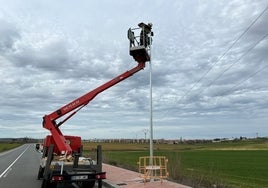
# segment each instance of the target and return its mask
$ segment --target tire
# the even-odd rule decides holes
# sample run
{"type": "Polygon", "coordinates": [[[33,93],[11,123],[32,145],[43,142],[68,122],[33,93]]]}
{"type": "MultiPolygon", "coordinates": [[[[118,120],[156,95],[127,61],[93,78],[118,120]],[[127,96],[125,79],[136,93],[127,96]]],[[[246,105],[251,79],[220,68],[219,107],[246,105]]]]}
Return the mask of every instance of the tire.
{"type": "Polygon", "coordinates": [[[90,181],[86,182],[82,182],[82,188],[94,188],[95,184],[95,181],[90,181]]]}
{"type": "Polygon", "coordinates": [[[42,183],[42,184],[41,188],[57,188],[57,183],[53,182],[53,183],[48,180],[46,180],[44,179],[42,183]]]}
{"type": "Polygon", "coordinates": [[[102,188],[102,179],[101,179],[99,180],[98,181],[98,188],[102,188]]]}
{"type": "Polygon", "coordinates": [[[46,168],[42,168],[40,165],[37,179],[40,180],[42,177],[43,179],[44,169],[46,168]]]}

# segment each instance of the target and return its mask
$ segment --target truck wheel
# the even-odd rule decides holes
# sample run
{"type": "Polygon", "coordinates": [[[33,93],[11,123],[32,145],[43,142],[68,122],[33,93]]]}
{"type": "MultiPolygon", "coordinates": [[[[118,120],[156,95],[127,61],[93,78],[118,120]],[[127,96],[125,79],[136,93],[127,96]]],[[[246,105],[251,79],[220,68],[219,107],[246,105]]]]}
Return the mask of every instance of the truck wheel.
{"type": "Polygon", "coordinates": [[[42,178],[43,178],[44,171],[44,167],[43,169],[40,165],[37,179],[40,180],[42,178]]]}
{"type": "Polygon", "coordinates": [[[53,182],[53,183],[48,180],[46,180],[44,179],[42,183],[42,184],[41,188],[57,188],[57,183],[53,182]]]}
{"type": "Polygon", "coordinates": [[[101,179],[99,180],[98,181],[98,188],[102,188],[102,179],[101,179]]]}
{"type": "Polygon", "coordinates": [[[96,181],[90,181],[86,182],[82,182],[82,188],[94,188],[95,182],[96,181]]]}

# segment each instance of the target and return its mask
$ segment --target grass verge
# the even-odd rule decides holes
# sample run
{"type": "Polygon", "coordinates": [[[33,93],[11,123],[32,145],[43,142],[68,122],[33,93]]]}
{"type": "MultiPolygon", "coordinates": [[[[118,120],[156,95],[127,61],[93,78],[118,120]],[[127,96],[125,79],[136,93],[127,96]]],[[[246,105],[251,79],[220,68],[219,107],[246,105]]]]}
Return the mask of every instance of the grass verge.
{"type": "Polygon", "coordinates": [[[0,143],[0,152],[3,152],[17,147],[21,145],[22,144],[16,143],[0,143]]]}
{"type": "MultiPolygon", "coordinates": [[[[170,180],[194,187],[201,188],[205,187],[230,188],[242,187],[253,188],[263,188],[268,187],[268,164],[267,160],[268,156],[267,144],[267,140],[258,140],[254,141],[247,141],[223,143],[190,144],[178,144],[174,145],[164,144],[155,144],[154,155],[165,156],[169,159],[168,168],[170,175],[170,180]]],[[[146,144],[134,144],[112,143],[102,143],[103,147],[103,156],[104,162],[121,167],[136,171],[138,171],[137,161],[139,157],[149,155],[149,150],[146,144]]],[[[92,150],[90,147],[94,147],[95,142],[90,144],[86,144],[87,151],[92,150]]]]}

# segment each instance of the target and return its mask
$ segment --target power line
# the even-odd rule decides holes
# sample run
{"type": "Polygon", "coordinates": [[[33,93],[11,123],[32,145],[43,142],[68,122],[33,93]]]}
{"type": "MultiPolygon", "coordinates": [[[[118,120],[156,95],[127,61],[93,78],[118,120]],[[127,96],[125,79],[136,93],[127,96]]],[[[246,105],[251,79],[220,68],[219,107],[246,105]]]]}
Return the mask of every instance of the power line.
{"type": "Polygon", "coordinates": [[[233,62],[230,66],[223,70],[218,77],[208,84],[207,88],[204,89],[207,89],[208,88],[213,84],[226,72],[238,62],[242,59],[250,52],[262,41],[268,36],[268,34],[267,34],[263,36],[252,46],[241,56],[240,57],[237,61],[233,62]]]}
{"type": "Polygon", "coordinates": [[[236,88],[248,80],[253,77],[257,74],[262,71],[266,68],[268,67],[268,65],[266,65],[256,71],[250,75],[245,79],[235,85],[231,88],[230,89],[228,92],[230,92],[234,91],[235,87],[236,88]]]}
{"type": "MultiPolygon", "coordinates": [[[[222,72],[221,73],[217,78],[212,81],[209,85],[200,92],[199,92],[197,96],[199,96],[214,83],[227,71],[236,63],[242,59],[244,57],[252,50],[262,41],[268,36],[268,33],[266,34],[262,37],[253,45],[236,61],[233,63],[222,72]]],[[[255,72],[246,79],[245,81],[254,76],[258,73],[262,71],[262,69],[266,68],[268,65],[266,66],[265,66],[261,69],[255,72]]],[[[243,82],[236,85],[233,87],[232,88],[238,87],[237,86],[237,85],[241,85],[244,81],[243,82]]],[[[228,92],[229,91],[225,92],[228,93],[228,92]]],[[[230,91],[233,89],[229,90],[230,91]]]]}
{"type": "Polygon", "coordinates": [[[267,10],[268,9],[268,5],[255,19],[245,30],[231,45],[220,57],[217,61],[215,61],[212,65],[208,70],[208,71],[203,74],[200,79],[198,79],[190,89],[180,98],[178,102],[180,102],[184,97],[188,95],[197,84],[201,82],[200,81],[204,79],[204,78],[214,67],[223,57],[227,54],[240,39],[246,34],[249,30],[257,21],[267,10]]]}

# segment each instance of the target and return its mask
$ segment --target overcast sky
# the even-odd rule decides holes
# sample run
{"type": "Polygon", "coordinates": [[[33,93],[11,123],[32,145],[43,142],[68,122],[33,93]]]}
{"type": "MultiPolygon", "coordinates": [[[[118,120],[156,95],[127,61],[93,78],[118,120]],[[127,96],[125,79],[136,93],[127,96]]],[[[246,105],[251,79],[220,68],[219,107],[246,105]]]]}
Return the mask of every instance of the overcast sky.
{"type": "MultiPolygon", "coordinates": [[[[0,125],[0,137],[28,137],[41,138],[50,132],[42,127],[42,116],[50,113],[138,64],[129,55],[129,43],[127,37],[127,30],[141,22],[152,23],[154,33],[152,51],[153,89],[153,114],[154,138],[176,139],[183,138],[188,139],[193,138],[240,137],[268,136],[268,10],[261,14],[268,5],[268,1],[236,0],[232,1],[210,0],[203,1],[193,0],[148,0],[144,1],[124,0],[110,1],[106,0],[78,1],[65,0],[60,1],[44,0],[12,0],[8,1],[0,0],[0,125]]],[[[85,139],[104,138],[145,138],[144,130],[149,128],[150,123],[149,104],[149,67],[147,63],[146,68],[133,76],[100,94],[70,120],[60,127],[64,134],[81,136],[85,139]]]]}

